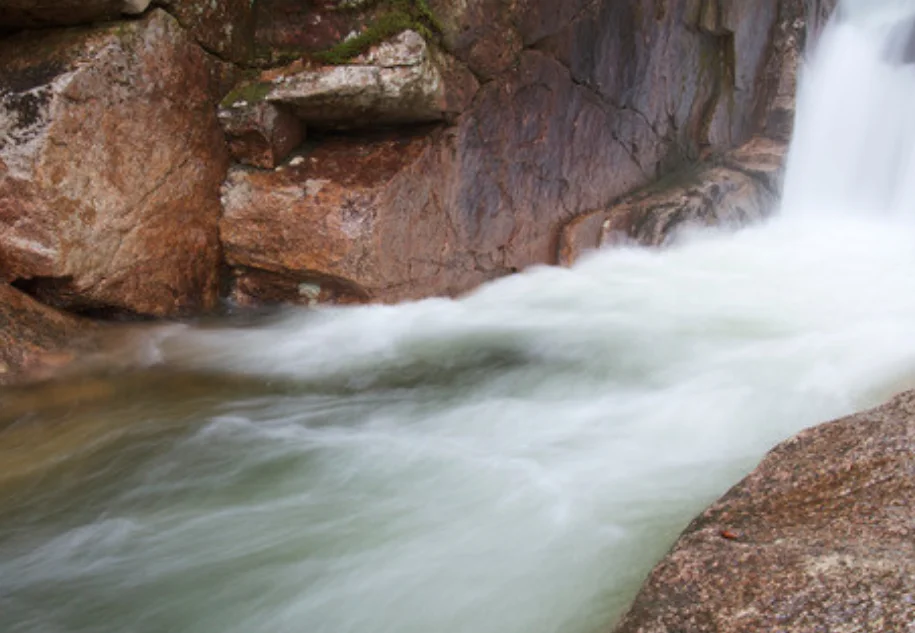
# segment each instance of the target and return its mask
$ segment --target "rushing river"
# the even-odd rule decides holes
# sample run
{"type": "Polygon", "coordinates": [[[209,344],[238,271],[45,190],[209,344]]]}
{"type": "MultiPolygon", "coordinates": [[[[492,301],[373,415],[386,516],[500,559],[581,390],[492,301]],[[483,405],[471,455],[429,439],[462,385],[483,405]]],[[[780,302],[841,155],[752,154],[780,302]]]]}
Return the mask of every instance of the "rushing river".
{"type": "Polygon", "coordinates": [[[497,281],[460,300],[430,300],[406,305],[290,311],[241,323],[157,327],[138,334],[131,351],[147,367],[89,375],[41,388],[0,392],[0,632],[15,633],[591,633],[607,629],[687,521],[748,471],[772,445],[806,426],[871,405],[915,383],[915,228],[912,223],[915,117],[905,117],[915,100],[915,69],[888,63],[893,36],[883,25],[857,21],[830,27],[808,75],[783,209],[775,221],[734,234],[712,232],[687,236],[667,251],[620,249],[594,255],[572,269],[542,268],[497,281]]]}

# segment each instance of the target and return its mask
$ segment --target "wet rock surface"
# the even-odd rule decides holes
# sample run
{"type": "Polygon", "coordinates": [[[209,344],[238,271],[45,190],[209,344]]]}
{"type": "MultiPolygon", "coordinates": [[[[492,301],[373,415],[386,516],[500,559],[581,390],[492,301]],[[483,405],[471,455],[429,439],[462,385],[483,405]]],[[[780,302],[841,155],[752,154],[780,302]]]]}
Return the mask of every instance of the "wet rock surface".
{"type": "Polygon", "coordinates": [[[908,391],[881,407],[806,431],[773,450],[757,469],[692,523],[666,557],[653,572],[615,633],[759,633],[777,631],[808,633],[851,631],[911,632],[915,618],[915,511],[911,502],[915,489],[915,393],[908,391]]]}
{"type": "MultiPolygon", "coordinates": [[[[766,128],[778,97],[793,94],[792,72],[808,5],[801,0],[756,0],[742,4],[682,1],[661,5],[646,1],[557,3],[545,0],[506,3],[478,0],[464,3],[429,3],[442,27],[442,46],[483,82],[479,90],[466,81],[444,81],[458,87],[454,106],[445,108],[434,90],[421,89],[422,99],[404,98],[409,91],[381,91],[398,96],[388,105],[378,106],[379,69],[413,74],[416,62],[435,51],[414,34],[384,46],[359,63],[319,71],[308,67],[265,72],[250,90],[266,101],[281,103],[312,128],[359,127],[439,119],[450,125],[428,136],[421,160],[404,162],[389,179],[415,192],[416,197],[374,195],[358,204],[358,217],[413,217],[424,226],[418,232],[435,240],[400,240],[396,255],[375,251],[392,243],[383,240],[363,242],[364,262],[401,261],[411,265],[375,266],[389,277],[369,280],[346,265],[333,273],[377,299],[387,300],[463,292],[479,282],[535,264],[556,262],[563,226],[591,209],[606,209],[609,202],[710,155],[708,177],[721,182],[698,183],[689,205],[704,224],[757,217],[771,204],[774,176],[723,164],[719,156],[766,128]],[[709,210],[720,201],[726,208],[720,212],[709,210]],[[433,217],[441,226],[430,230],[433,217]]],[[[314,254],[275,252],[270,258],[245,256],[242,241],[227,246],[233,265],[296,279],[304,274],[303,262],[314,254]]],[[[651,243],[663,241],[661,234],[689,219],[669,200],[640,234],[651,243]]],[[[296,230],[283,221],[266,222],[260,227],[265,240],[291,248],[321,248],[314,240],[288,239],[296,230]]],[[[281,180],[286,187],[299,173],[242,176],[235,170],[226,185],[227,199],[243,182],[281,180]]],[[[366,139],[363,159],[354,150],[346,161],[351,171],[373,171],[373,142],[366,139]]],[[[297,217],[343,213],[302,196],[297,217]]],[[[250,205],[264,218],[270,186],[255,186],[250,205]]],[[[781,110],[769,138],[787,135],[791,117],[781,110]]],[[[317,138],[301,155],[323,151],[317,138]]],[[[600,243],[599,230],[586,238],[586,243],[600,243]]],[[[234,209],[224,220],[224,236],[234,214],[234,209]]],[[[247,298],[256,302],[256,284],[247,298]]],[[[325,265],[312,273],[327,274],[325,265]]]]}
{"type": "Polygon", "coordinates": [[[217,301],[219,189],[228,162],[215,111],[215,89],[208,58],[171,16],[158,9],[144,19],[97,29],[27,33],[0,42],[0,257],[0,279],[30,287],[46,301],[71,310],[112,310],[160,316],[197,312],[212,308],[217,301]]]}
{"type": "Polygon", "coordinates": [[[441,207],[433,206],[437,185],[425,176],[431,163],[434,167],[437,133],[392,132],[375,134],[370,145],[365,136],[329,138],[305,157],[298,157],[279,170],[268,172],[237,167],[231,170],[223,189],[224,214],[220,226],[227,264],[236,267],[235,288],[239,296],[272,298],[301,303],[328,298],[338,301],[378,299],[393,300],[426,294],[452,281],[440,262],[463,255],[455,252],[453,229],[438,216],[441,207]]]}
{"type": "Polygon", "coordinates": [[[572,265],[586,252],[625,243],[636,243],[646,246],[662,246],[676,240],[681,231],[698,227],[716,227],[739,228],[763,219],[776,208],[784,169],[784,160],[787,149],[786,143],[758,137],[737,149],[702,165],[677,172],[645,189],[624,198],[608,208],[579,216],[564,227],[560,239],[559,260],[562,265],[572,265]]]}
{"type": "Polygon", "coordinates": [[[0,386],[11,382],[44,377],[72,361],[75,351],[79,349],[82,337],[87,337],[93,328],[89,322],[60,312],[42,304],[28,296],[5,284],[0,284],[0,386]]]}
{"type": "MultiPolygon", "coordinates": [[[[559,247],[559,263],[570,266],[585,252],[625,242],[659,247],[674,240],[685,228],[716,226],[737,228],[763,219],[775,210],[780,192],[794,120],[798,68],[808,33],[806,26],[808,11],[826,14],[822,4],[786,1],[781,4],[778,19],[772,26],[769,59],[756,61],[764,64],[761,74],[769,96],[759,103],[756,111],[758,134],[734,150],[723,152],[706,147],[704,160],[668,174],[643,189],[619,199],[607,207],[582,214],[563,227],[559,247]]],[[[744,24],[731,9],[716,8],[714,3],[696,3],[690,16],[698,27],[710,33],[731,33],[734,24],[744,24]]],[[[718,113],[709,119],[711,137],[718,113]]],[[[733,131],[721,133],[730,139],[733,131]]],[[[748,3],[742,10],[753,9],[748,3]]],[[[815,25],[820,18],[812,17],[815,25]]]]}

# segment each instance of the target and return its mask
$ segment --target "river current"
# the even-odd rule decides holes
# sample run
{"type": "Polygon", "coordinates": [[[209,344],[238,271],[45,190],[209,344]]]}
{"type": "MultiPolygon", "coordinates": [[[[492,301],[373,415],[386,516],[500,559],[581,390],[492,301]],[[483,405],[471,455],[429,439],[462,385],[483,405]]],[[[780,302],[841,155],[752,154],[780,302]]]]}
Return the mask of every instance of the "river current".
{"type": "Polygon", "coordinates": [[[707,231],[684,235],[668,250],[618,248],[592,255],[571,269],[540,267],[490,284],[458,300],[435,299],[402,305],[290,310],[241,322],[158,326],[138,332],[125,353],[144,366],[82,376],[56,385],[0,393],[0,632],[25,633],[592,633],[608,629],[687,521],[751,469],[771,446],[803,428],[877,403],[915,383],[915,121],[905,115],[915,99],[915,69],[900,62],[896,18],[868,16],[830,25],[807,69],[782,209],[772,221],[737,232],[707,231]]]}

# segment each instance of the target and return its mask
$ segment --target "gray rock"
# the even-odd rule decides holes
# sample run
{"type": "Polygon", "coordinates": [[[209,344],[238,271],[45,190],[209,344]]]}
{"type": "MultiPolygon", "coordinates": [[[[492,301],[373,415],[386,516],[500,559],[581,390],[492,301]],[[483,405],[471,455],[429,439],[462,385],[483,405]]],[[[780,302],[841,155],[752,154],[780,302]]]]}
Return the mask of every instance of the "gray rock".
{"type": "Polygon", "coordinates": [[[283,73],[274,79],[265,100],[287,106],[301,119],[311,125],[335,128],[347,128],[383,124],[400,124],[438,121],[459,113],[468,106],[479,85],[472,75],[451,58],[432,49],[418,33],[407,31],[355,58],[351,64],[283,73]]]}
{"type": "Polygon", "coordinates": [[[787,145],[783,142],[760,137],[721,157],[677,172],[619,201],[610,207],[581,215],[564,227],[560,237],[560,264],[573,265],[585,251],[612,246],[622,241],[633,241],[646,246],[662,246],[674,240],[682,229],[699,226],[720,226],[738,228],[765,218],[776,208],[787,145]]]}
{"type": "Polygon", "coordinates": [[[654,570],[615,633],[836,633],[867,632],[907,633],[915,630],[915,469],[915,392],[907,392],[878,408],[805,431],[774,449],[754,472],[693,521],[670,552],[654,570]]]}

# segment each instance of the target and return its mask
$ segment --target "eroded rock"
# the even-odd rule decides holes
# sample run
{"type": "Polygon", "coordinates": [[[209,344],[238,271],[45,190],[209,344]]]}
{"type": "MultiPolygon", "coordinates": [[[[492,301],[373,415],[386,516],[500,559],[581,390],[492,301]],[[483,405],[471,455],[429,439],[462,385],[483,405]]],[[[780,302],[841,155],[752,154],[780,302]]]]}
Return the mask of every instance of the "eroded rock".
{"type": "Polygon", "coordinates": [[[92,330],[92,326],[86,321],[59,312],[40,303],[5,284],[0,284],[0,385],[28,379],[46,377],[61,367],[71,362],[82,341],[92,330]]]}
{"type": "Polygon", "coordinates": [[[907,392],[879,408],[805,431],[772,451],[757,469],[691,524],[664,560],[654,570],[615,633],[769,633],[773,631],[808,633],[851,631],[909,632],[915,619],[915,482],[915,392],[907,392]]]}
{"type": "Polygon", "coordinates": [[[682,229],[700,227],[741,227],[763,219],[776,208],[781,182],[786,144],[760,137],[719,159],[677,172],[645,189],[624,198],[608,208],[581,215],[564,227],[560,240],[559,260],[562,265],[572,265],[587,251],[633,242],[648,246],[662,246],[675,239],[682,229]]]}
{"type": "Polygon", "coordinates": [[[0,280],[31,283],[47,292],[45,299],[69,309],[113,309],[160,316],[207,310],[217,301],[219,188],[228,164],[223,139],[215,114],[215,90],[207,57],[172,17],[158,9],[144,19],[98,29],[24,33],[0,44],[0,280]]]}

